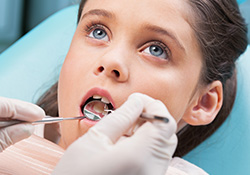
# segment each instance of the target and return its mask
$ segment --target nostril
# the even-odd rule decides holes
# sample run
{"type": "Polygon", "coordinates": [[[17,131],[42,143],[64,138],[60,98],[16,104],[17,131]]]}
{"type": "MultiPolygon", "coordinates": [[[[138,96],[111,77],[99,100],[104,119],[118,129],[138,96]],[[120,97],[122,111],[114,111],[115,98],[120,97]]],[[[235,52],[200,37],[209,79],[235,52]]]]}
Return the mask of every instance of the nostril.
{"type": "Polygon", "coordinates": [[[119,70],[117,69],[110,69],[106,68],[103,66],[99,66],[96,70],[95,74],[97,75],[100,74],[104,73],[108,76],[110,76],[114,78],[120,78],[121,76],[121,74],[119,70]]]}
{"type": "Polygon", "coordinates": [[[104,71],[104,67],[102,66],[98,68],[99,73],[100,72],[104,71]]]}
{"type": "Polygon", "coordinates": [[[113,70],[113,71],[116,76],[116,77],[120,77],[120,75],[119,71],[115,70],[113,70]]]}

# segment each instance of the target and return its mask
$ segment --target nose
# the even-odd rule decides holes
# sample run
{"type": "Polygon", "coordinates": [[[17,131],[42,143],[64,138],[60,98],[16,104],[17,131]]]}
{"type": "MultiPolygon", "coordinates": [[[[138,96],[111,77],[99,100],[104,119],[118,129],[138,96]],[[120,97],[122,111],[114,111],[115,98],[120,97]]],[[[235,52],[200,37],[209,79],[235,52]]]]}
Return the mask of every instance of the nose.
{"type": "Polygon", "coordinates": [[[115,80],[116,81],[121,82],[125,82],[128,80],[129,76],[128,60],[125,55],[118,51],[112,51],[105,54],[100,58],[99,57],[99,62],[94,72],[95,75],[104,75],[115,80]]]}

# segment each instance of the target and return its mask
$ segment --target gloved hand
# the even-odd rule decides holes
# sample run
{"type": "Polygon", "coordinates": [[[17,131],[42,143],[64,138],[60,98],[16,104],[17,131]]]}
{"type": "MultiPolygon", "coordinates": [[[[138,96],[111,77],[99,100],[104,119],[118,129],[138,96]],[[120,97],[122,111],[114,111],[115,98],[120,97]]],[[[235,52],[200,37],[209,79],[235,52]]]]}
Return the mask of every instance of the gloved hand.
{"type": "Polygon", "coordinates": [[[125,103],[121,107],[111,114],[107,116],[94,126],[84,135],[70,145],[54,170],[53,175],[66,175],[71,174],[76,175],[80,174],[95,175],[123,175],[127,174],[158,175],[164,175],[166,172],[170,161],[177,145],[177,138],[175,134],[176,128],[176,123],[169,113],[164,104],[145,95],[137,93],[131,95],[125,103]],[[169,123],[164,123],[160,121],[147,121],[137,128],[137,129],[131,137],[122,137],[138,120],[139,116],[143,111],[151,114],[163,116],[169,118],[169,123]]]}
{"type": "MultiPolygon", "coordinates": [[[[16,119],[26,121],[30,121],[30,122],[42,119],[44,116],[45,118],[45,112],[39,107],[33,104],[19,100],[0,97],[0,119],[16,119]]],[[[0,129],[0,152],[1,152],[6,148],[11,145],[23,139],[28,137],[32,134],[34,130],[34,126],[31,124],[24,123],[26,124],[22,124],[14,125],[0,129]]]]}

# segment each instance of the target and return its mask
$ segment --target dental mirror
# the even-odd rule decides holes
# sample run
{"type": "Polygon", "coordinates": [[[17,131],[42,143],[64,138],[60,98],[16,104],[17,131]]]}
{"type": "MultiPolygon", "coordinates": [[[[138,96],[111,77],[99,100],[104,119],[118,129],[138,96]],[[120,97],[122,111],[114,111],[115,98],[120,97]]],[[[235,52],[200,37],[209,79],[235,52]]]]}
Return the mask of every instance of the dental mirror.
{"type": "Polygon", "coordinates": [[[87,103],[87,104],[83,106],[82,111],[85,117],[89,119],[94,121],[98,121],[102,119],[102,118],[108,114],[108,112],[106,111],[108,108],[107,104],[106,104],[99,100],[94,100],[87,103]]]}

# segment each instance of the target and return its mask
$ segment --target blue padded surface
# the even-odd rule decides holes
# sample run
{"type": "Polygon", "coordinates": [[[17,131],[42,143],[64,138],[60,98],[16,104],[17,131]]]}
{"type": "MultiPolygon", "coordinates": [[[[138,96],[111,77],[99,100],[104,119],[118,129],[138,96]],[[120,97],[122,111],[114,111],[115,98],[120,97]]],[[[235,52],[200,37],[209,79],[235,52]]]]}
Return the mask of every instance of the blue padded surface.
{"type": "Polygon", "coordinates": [[[248,0],[237,0],[238,3],[241,4],[247,1],[248,0]]]}
{"type": "MultiPolygon", "coordinates": [[[[10,97],[32,102],[35,102],[38,97],[53,83],[57,80],[61,65],[67,52],[76,26],[77,6],[73,6],[65,9],[57,13],[48,19],[26,35],[7,50],[0,55],[0,96],[10,97]]],[[[238,62],[238,86],[236,102],[230,117],[217,132],[197,148],[184,157],[190,161],[199,166],[208,172],[213,175],[229,175],[250,174],[250,151],[247,150],[250,148],[250,98],[250,59],[250,47],[238,62]]]]}
{"type": "Polygon", "coordinates": [[[0,89],[0,96],[10,97],[32,102],[35,102],[44,90],[57,80],[59,73],[61,64],[62,64],[67,52],[76,27],[77,14],[78,6],[72,6],[58,12],[46,20],[19,40],[4,52],[0,56],[0,80],[1,84],[0,89]]]}

